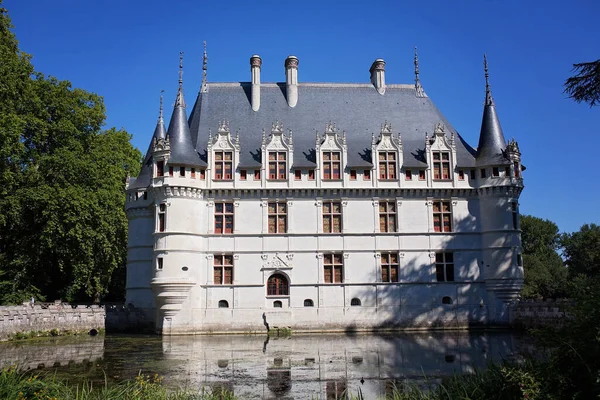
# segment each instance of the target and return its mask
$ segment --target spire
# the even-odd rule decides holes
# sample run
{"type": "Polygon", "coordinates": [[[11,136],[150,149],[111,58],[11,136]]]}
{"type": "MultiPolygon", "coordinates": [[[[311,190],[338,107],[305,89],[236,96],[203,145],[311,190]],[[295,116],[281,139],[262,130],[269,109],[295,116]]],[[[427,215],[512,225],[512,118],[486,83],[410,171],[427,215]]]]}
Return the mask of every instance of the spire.
{"type": "Polygon", "coordinates": [[[179,74],[179,86],[175,104],[175,107],[180,107],[185,108],[186,106],[183,95],[183,52],[180,52],[179,74]]]}
{"type": "Polygon", "coordinates": [[[417,48],[415,45],[414,50],[414,56],[415,78],[415,84],[416,96],[419,97],[425,97],[425,94],[419,78],[419,62],[418,57],[417,48]]]}
{"type": "Polygon", "coordinates": [[[167,133],[167,138],[170,140],[171,152],[169,160],[169,164],[181,165],[202,166],[204,165],[194,148],[191,137],[185,109],[185,102],[183,94],[183,52],[180,52],[179,81],[179,87],[173,112],[167,133]]]}
{"type": "Polygon", "coordinates": [[[203,44],[204,48],[203,59],[203,68],[202,66],[203,71],[202,82],[200,92],[202,93],[206,93],[208,88],[207,85],[207,64],[208,60],[206,46],[206,41],[204,41],[203,44]]]}
{"type": "Polygon", "coordinates": [[[164,124],[163,111],[163,96],[164,90],[161,90],[160,100],[159,113],[159,117],[157,123],[157,125],[154,132],[153,138],[158,139],[164,139],[166,136],[166,132],[164,124]]]}
{"type": "Polygon", "coordinates": [[[486,86],[486,94],[481,128],[476,158],[478,165],[486,165],[503,164],[509,161],[502,154],[506,148],[506,143],[496,110],[495,104],[492,97],[489,81],[487,58],[484,53],[484,67],[486,86]]]}

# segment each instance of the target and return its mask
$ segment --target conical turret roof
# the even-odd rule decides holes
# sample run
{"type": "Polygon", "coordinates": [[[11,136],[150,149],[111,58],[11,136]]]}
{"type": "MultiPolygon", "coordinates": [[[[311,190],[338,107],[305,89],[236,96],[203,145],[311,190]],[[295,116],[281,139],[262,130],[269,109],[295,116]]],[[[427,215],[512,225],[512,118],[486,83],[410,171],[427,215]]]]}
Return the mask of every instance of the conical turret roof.
{"type": "Polygon", "coordinates": [[[506,148],[506,143],[496,110],[495,104],[493,99],[489,82],[489,77],[486,57],[484,54],[484,64],[486,84],[486,94],[481,128],[479,142],[477,149],[476,161],[478,165],[490,165],[507,163],[509,162],[504,156],[503,152],[506,148]]]}
{"type": "Polygon", "coordinates": [[[163,115],[163,97],[161,93],[160,102],[160,108],[158,121],[143,161],[140,173],[133,183],[129,186],[132,188],[139,188],[148,186],[151,180],[153,167],[152,164],[152,148],[156,139],[164,139],[166,136],[166,132],[163,115]]]}
{"type": "Polygon", "coordinates": [[[182,55],[180,55],[180,70],[179,87],[173,112],[166,135],[169,138],[171,151],[168,163],[170,164],[196,166],[204,166],[203,162],[199,157],[198,153],[196,152],[192,143],[185,107],[186,107],[183,94],[182,77],[183,72],[182,67],[182,55]]]}

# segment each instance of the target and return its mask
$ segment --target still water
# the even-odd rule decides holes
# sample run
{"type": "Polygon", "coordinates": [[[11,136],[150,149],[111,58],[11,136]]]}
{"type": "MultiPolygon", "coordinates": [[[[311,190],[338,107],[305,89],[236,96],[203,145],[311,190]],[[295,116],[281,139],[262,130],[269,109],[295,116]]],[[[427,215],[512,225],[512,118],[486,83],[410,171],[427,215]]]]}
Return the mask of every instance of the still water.
{"type": "Polygon", "coordinates": [[[491,360],[512,359],[517,358],[521,340],[518,336],[505,332],[488,332],[464,333],[428,333],[392,335],[294,335],[287,337],[243,336],[200,336],[190,337],[120,336],[114,335],[92,337],[52,338],[23,342],[0,343],[0,366],[17,365],[23,369],[37,369],[76,381],[82,379],[109,383],[135,377],[140,372],[164,376],[164,384],[195,389],[227,388],[240,398],[287,399],[334,399],[345,390],[355,393],[360,389],[367,399],[384,397],[393,388],[408,383],[427,387],[437,384],[442,377],[458,373],[470,373],[477,369],[485,368],[491,360]]]}

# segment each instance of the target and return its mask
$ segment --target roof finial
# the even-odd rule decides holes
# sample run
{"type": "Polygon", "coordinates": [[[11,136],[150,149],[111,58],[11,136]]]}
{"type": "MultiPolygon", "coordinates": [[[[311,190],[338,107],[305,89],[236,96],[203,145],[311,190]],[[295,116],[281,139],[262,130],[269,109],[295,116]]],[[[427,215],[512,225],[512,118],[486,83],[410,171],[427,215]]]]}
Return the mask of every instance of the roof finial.
{"type": "Polygon", "coordinates": [[[179,75],[179,86],[175,104],[175,107],[181,107],[185,108],[185,102],[183,96],[183,52],[180,52],[179,75]]]}
{"type": "Polygon", "coordinates": [[[163,96],[164,90],[165,89],[161,90],[160,101],[159,113],[159,117],[158,122],[160,123],[164,123],[163,112],[163,96]]]}
{"type": "Polygon", "coordinates": [[[419,97],[423,97],[425,96],[423,88],[420,82],[419,73],[419,62],[418,57],[417,48],[415,45],[414,50],[414,56],[415,78],[415,84],[416,96],[419,97]]]}
{"type": "Polygon", "coordinates": [[[203,59],[203,65],[202,70],[203,68],[203,75],[202,79],[201,92],[203,93],[207,92],[207,62],[208,60],[206,46],[206,41],[204,41],[203,44],[204,48],[203,59]]]}
{"type": "Polygon", "coordinates": [[[487,58],[486,54],[484,52],[484,67],[486,86],[486,93],[485,104],[486,106],[491,105],[491,106],[495,105],[494,102],[491,91],[491,88],[489,82],[489,76],[487,58]]]}

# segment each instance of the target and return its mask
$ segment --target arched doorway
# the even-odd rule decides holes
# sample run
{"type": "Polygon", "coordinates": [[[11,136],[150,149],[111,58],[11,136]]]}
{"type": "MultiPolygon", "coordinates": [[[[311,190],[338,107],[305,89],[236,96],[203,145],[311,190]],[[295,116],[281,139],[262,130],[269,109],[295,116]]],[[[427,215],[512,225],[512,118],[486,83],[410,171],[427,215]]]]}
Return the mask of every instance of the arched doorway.
{"type": "Polygon", "coordinates": [[[267,284],[267,295],[272,296],[285,296],[289,295],[289,284],[287,278],[282,274],[278,273],[273,275],[268,279],[267,284]]]}

